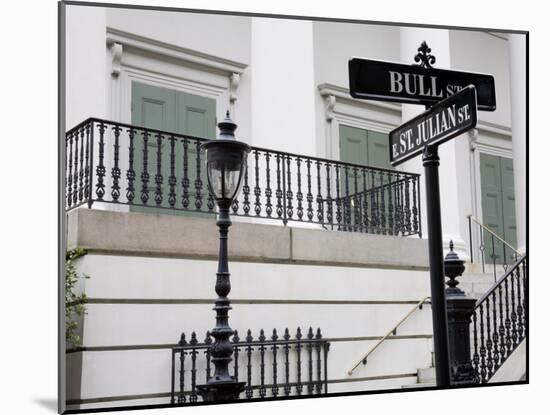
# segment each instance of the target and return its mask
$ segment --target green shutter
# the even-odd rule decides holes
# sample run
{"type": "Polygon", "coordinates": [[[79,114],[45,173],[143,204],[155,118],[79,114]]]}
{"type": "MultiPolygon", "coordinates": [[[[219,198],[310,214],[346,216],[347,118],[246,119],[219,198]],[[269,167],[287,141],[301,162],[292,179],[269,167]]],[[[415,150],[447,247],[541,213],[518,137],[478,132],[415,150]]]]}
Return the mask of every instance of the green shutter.
{"type": "Polygon", "coordinates": [[[389,142],[388,135],[383,133],[342,125],[340,125],[340,160],[346,162],[381,168],[392,169],[389,159],[389,142]]]}
{"type": "MultiPolygon", "coordinates": [[[[512,159],[500,158],[501,168],[502,193],[503,207],[503,225],[504,235],[503,239],[514,247],[517,247],[516,222],[515,207],[514,177],[513,176],[513,164],[512,159]]],[[[513,257],[512,251],[507,249],[508,264],[513,257]]]]}
{"type": "Polygon", "coordinates": [[[368,142],[367,163],[369,166],[387,169],[392,169],[389,158],[389,138],[387,134],[382,133],[378,132],[368,131],[368,142]]]}
{"type": "MultiPolygon", "coordinates": [[[[490,229],[513,246],[516,246],[516,230],[514,190],[512,160],[488,154],[480,154],[481,187],[483,220],[484,225],[490,229]]],[[[503,263],[504,245],[495,238],[492,238],[488,232],[484,237],[485,253],[485,261],[490,263],[494,260],[491,257],[494,244],[497,263],[503,263]]],[[[506,249],[509,263],[512,256],[510,250],[506,249]]]]}
{"type": "Polygon", "coordinates": [[[216,128],[215,110],[216,104],[214,99],[193,95],[181,92],[177,92],[176,100],[177,110],[178,132],[194,136],[203,137],[211,139],[215,138],[216,128]]]}
{"type": "Polygon", "coordinates": [[[368,154],[367,145],[367,137],[368,133],[367,130],[341,125],[340,126],[340,159],[344,162],[366,165],[368,164],[367,152],[368,154]]]}
{"type": "MultiPolygon", "coordinates": [[[[340,125],[339,129],[340,137],[340,160],[344,162],[359,164],[364,166],[381,168],[392,169],[389,160],[389,139],[387,134],[367,130],[343,125],[340,125]]],[[[367,181],[367,188],[378,187],[382,184],[388,183],[389,179],[386,175],[369,175],[367,181]],[[372,177],[375,181],[373,186],[372,177]]],[[[389,212],[389,189],[386,188],[384,194],[386,219],[389,212]]],[[[349,171],[349,184],[350,194],[353,194],[354,189],[353,184],[353,171],[349,171]]],[[[345,177],[342,172],[341,182],[340,187],[344,190],[340,192],[340,196],[345,196],[345,177]]],[[[358,192],[363,192],[362,179],[362,173],[358,172],[360,177],[358,185],[358,192]]],[[[352,223],[354,223],[354,210],[348,204],[347,208],[351,210],[351,215],[352,223]]],[[[381,197],[380,192],[374,196],[381,197]]],[[[371,194],[367,192],[367,197],[370,198],[371,194]]]]}
{"type": "MultiPolygon", "coordinates": [[[[210,98],[202,97],[166,88],[149,85],[136,82],[132,82],[132,124],[153,129],[208,138],[215,138],[216,126],[215,113],[215,100],[210,98]]],[[[156,206],[154,197],[156,185],[155,179],[157,160],[157,138],[152,134],[148,139],[148,150],[149,196],[148,207],[136,206],[131,207],[132,211],[152,212],[166,214],[188,214],[187,212],[152,208],[156,206]]],[[[189,195],[189,209],[195,209],[195,182],[197,178],[197,157],[196,148],[194,142],[189,142],[188,153],[188,163],[189,195]]],[[[162,191],[163,199],[161,207],[169,207],[168,197],[169,191],[168,178],[170,174],[170,143],[165,135],[161,145],[162,155],[162,174],[163,178],[162,191]]],[[[176,142],[175,150],[175,175],[178,179],[176,186],[176,207],[181,208],[181,180],[183,176],[183,146],[180,142],[176,142]]],[[[142,135],[136,140],[135,161],[137,179],[136,183],[141,187],[140,177],[143,170],[143,146],[142,135]]],[[[200,154],[202,190],[202,210],[205,211],[208,192],[205,171],[204,154],[200,154]]],[[[142,203],[138,197],[134,202],[142,203]]]]}

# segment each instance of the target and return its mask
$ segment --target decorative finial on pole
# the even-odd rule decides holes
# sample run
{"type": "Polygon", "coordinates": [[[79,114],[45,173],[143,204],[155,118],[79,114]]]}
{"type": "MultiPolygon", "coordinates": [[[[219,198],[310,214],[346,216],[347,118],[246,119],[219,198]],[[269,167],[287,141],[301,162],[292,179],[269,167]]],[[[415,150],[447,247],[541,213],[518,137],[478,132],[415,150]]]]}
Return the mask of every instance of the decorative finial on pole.
{"type": "Polygon", "coordinates": [[[450,287],[446,290],[448,294],[453,293],[462,293],[462,291],[456,286],[460,283],[455,278],[461,276],[465,269],[464,261],[460,259],[454,250],[454,242],[451,240],[449,243],[449,251],[445,257],[444,261],[444,265],[445,275],[450,279],[445,283],[450,287]]]}
{"type": "Polygon", "coordinates": [[[432,69],[432,65],[436,62],[435,56],[430,54],[432,50],[427,44],[426,41],[423,41],[417,51],[419,52],[415,55],[414,60],[416,62],[420,62],[419,65],[425,69],[432,69]]]}
{"type": "Polygon", "coordinates": [[[222,139],[231,139],[235,140],[235,133],[234,133],[237,128],[237,126],[231,119],[229,110],[227,110],[225,119],[219,123],[218,122],[218,127],[220,131],[219,138],[222,139]]]}

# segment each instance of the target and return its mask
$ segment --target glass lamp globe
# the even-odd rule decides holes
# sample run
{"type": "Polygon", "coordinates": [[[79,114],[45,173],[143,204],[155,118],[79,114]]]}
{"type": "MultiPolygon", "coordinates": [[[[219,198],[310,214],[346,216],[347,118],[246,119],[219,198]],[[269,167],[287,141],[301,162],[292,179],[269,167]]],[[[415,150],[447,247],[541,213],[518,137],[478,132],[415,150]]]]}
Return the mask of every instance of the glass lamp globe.
{"type": "Polygon", "coordinates": [[[208,184],[210,191],[220,208],[228,208],[237,196],[243,183],[246,166],[246,161],[250,148],[247,144],[236,140],[234,134],[236,126],[229,117],[229,112],[227,112],[226,117],[223,121],[218,124],[220,131],[220,135],[218,139],[208,141],[201,146],[206,152],[207,176],[208,184]]]}

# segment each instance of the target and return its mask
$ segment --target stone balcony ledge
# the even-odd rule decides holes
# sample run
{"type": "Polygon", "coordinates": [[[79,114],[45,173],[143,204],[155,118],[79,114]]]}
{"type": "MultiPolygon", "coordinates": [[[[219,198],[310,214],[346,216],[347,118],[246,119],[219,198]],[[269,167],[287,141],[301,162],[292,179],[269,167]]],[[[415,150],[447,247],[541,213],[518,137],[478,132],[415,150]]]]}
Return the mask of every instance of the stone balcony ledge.
{"type": "MultiPolygon", "coordinates": [[[[424,270],[428,270],[428,257],[427,240],[416,237],[393,236],[270,225],[238,221],[230,228],[229,253],[231,261],[304,264],[424,270]]],[[[67,215],[67,248],[82,247],[92,252],[109,254],[207,259],[216,259],[218,254],[218,232],[214,218],[164,215],[132,212],[124,212],[81,208],[70,211],[67,215]]]]}

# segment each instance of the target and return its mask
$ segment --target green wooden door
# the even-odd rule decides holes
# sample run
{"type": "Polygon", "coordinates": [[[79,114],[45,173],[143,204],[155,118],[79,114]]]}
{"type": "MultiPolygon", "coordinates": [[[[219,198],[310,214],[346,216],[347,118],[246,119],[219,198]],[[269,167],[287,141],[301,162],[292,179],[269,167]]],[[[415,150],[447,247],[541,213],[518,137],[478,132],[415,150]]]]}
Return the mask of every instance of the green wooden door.
{"type": "MultiPolygon", "coordinates": [[[[480,154],[481,183],[483,222],[486,226],[514,247],[516,246],[516,229],[514,188],[512,160],[497,156],[486,154],[480,154]]],[[[489,263],[493,261],[493,244],[497,263],[503,263],[504,253],[506,252],[507,259],[506,262],[509,263],[513,260],[513,252],[507,248],[495,238],[492,238],[488,232],[484,235],[485,257],[485,261],[489,263]]]]}
{"type": "MultiPolygon", "coordinates": [[[[170,89],[132,81],[132,124],[153,129],[208,138],[215,138],[216,129],[215,108],[215,100],[170,89]]],[[[203,212],[207,210],[206,203],[208,192],[204,164],[204,153],[200,153],[200,163],[197,157],[197,148],[195,140],[188,140],[186,164],[184,161],[184,147],[182,142],[176,141],[174,154],[176,183],[175,189],[176,207],[182,209],[182,180],[184,176],[184,165],[187,164],[187,177],[189,181],[188,196],[188,210],[196,210],[199,201],[203,212]],[[200,176],[201,188],[197,190],[197,180],[200,176]]],[[[162,200],[158,209],[156,201],[156,180],[159,147],[156,135],[152,134],[147,139],[147,171],[150,177],[148,185],[149,195],[147,206],[132,206],[130,210],[168,214],[187,214],[188,212],[162,208],[170,207],[169,196],[170,189],[169,182],[171,158],[171,147],[168,135],[164,135],[160,145],[162,182],[161,186],[162,200]]],[[[137,194],[135,203],[141,204],[141,174],[144,170],[144,141],[141,133],[136,139],[135,162],[137,194]]]]}
{"type": "MultiPolygon", "coordinates": [[[[343,125],[340,125],[339,129],[340,143],[340,161],[372,167],[391,169],[392,168],[389,161],[389,140],[387,134],[367,130],[343,125]]],[[[363,183],[362,172],[358,171],[358,191],[363,194],[356,199],[352,197],[351,205],[344,206],[344,208],[350,209],[352,224],[356,223],[355,218],[359,213],[353,204],[359,203],[359,211],[362,207],[362,197],[366,197],[370,200],[371,196],[376,196],[380,203],[382,194],[379,192],[372,195],[368,190],[371,188],[380,186],[382,184],[387,184],[389,180],[388,176],[373,175],[367,175],[367,191],[365,194],[363,187],[363,183]],[[374,179],[374,186],[372,182],[374,179]]],[[[387,203],[389,196],[388,189],[385,189],[384,195],[385,205],[385,218],[379,217],[375,218],[379,225],[383,224],[387,225],[388,204],[387,203]]],[[[353,195],[355,191],[353,171],[350,171],[348,181],[349,193],[353,195]]],[[[345,196],[345,178],[343,175],[340,180],[341,196],[345,196]]],[[[356,219],[360,222],[360,217],[356,219]]]]}

